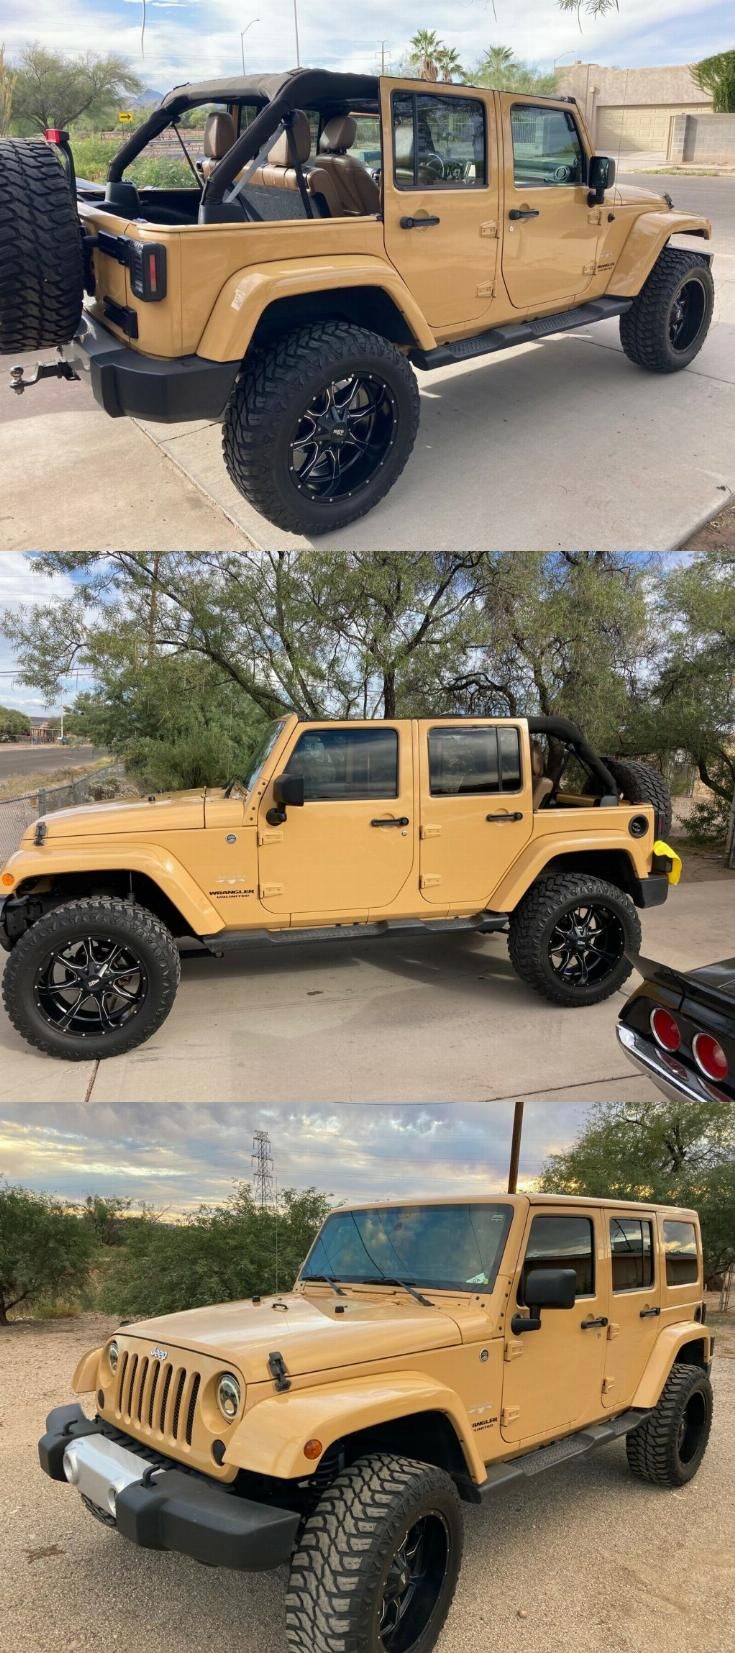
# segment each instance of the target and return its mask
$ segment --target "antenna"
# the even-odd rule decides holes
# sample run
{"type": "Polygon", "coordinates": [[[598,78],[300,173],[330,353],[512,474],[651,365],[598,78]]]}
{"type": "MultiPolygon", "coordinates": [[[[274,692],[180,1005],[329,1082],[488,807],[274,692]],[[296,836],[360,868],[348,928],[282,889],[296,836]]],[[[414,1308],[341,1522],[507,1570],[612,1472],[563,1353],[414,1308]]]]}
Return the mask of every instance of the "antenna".
{"type": "Polygon", "coordinates": [[[271,1209],[275,1206],[275,1175],[272,1148],[269,1133],[265,1131],[256,1131],[253,1136],[253,1143],[251,1157],[251,1175],[253,1186],[255,1203],[261,1212],[271,1209]]]}

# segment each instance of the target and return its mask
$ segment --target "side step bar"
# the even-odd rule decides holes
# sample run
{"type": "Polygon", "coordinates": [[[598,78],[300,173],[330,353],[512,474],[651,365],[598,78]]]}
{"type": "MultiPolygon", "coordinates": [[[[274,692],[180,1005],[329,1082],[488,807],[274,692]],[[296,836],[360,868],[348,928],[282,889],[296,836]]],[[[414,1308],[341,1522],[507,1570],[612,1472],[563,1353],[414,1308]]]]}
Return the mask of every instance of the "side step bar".
{"type": "Polygon", "coordinates": [[[543,338],[556,333],[588,325],[597,321],[621,314],[630,308],[632,300],[627,298],[601,297],[562,312],[541,316],[535,319],[507,323],[472,336],[445,343],[429,350],[415,349],[409,352],[409,358],[414,365],[425,371],[450,365],[456,365],[468,360],[543,338]]]}
{"type": "Polygon", "coordinates": [[[488,1497],[499,1487],[520,1479],[533,1477],[560,1464],[585,1455],[635,1429],[649,1414],[648,1409],[630,1409],[610,1421],[593,1425],[547,1446],[534,1449],[511,1461],[500,1463],[489,1468],[486,1479],[477,1489],[481,1499],[488,1497]]]}
{"type": "Polygon", "coordinates": [[[508,914],[482,912],[467,918],[437,919],[403,919],[307,928],[286,928],[272,931],[261,928],[239,931],[227,931],[201,937],[202,944],[210,952],[217,955],[256,944],[288,945],[298,943],[347,940],[360,941],[365,938],[376,938],[399,934],[433,934],[458,931],[476,931],[487,933],[505,929],[508,922],[508,914]]]}

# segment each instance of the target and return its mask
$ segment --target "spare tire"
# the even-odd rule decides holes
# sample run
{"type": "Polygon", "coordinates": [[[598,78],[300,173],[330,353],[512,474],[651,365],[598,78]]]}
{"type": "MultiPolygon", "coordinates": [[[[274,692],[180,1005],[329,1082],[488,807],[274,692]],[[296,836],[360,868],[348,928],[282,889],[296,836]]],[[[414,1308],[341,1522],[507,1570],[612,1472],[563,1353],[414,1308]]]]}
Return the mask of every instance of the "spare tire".
{"type": "Polygon", "coordinates": [[[0,140],[0,354],[46,348],[71,341],[81,317],[83,294],[83,262],[81,226],[65,170],[53,146],[45,140],[0,140]]]}
{"type": "Polygon", "coordinates": [[[672,822],[672,806],[670,790],[662,774],[641,760],[615,758],[605,755],[602,760],[611,773],[624,800],[632,804],[652,804],[656,812],[656,827],[657,835],[666,837],[670,831],[672,822]]]}

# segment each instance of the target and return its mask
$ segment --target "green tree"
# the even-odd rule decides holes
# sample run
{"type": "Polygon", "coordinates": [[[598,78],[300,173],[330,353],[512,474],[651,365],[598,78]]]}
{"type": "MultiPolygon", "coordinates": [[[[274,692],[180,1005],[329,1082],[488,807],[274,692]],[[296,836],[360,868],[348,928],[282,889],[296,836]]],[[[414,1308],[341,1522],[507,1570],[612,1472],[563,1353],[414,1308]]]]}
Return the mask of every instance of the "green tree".
{"type": "Polygon", "coordinates": [[[22,131],[42,131],[48,127],[68,128],[81,117],[109,119],[123,97],[140,92],[143,85],[124,57],[114,54],[103,57],[91,52],[76,57],[50,50],[37,43],[24,48],[16,68],[13,101],[13,128],[22,131]]]}
{"type": "Polygon", "coordinates": [[[713,1279],[735,1261],[735,1104],[673,1103],[660,1101],[634,1107],[621,1103],[601,1104],[591,1111],[570,1150],[547,1157],[538,1184],[543,1191],[601,1198],[648,1201],[693,1207],[701,1217],[706,1276],[713,1279]]]}
{"type": "Polygon", "coordinates": [[[442,46],[436,54],[435,59],[438,71],[438,77],[442,83],[463,82],[466,78],[466,73],[462,66],[458,52],[453,48],[442,46]]]}
{"type": "Polygon", "coordinates": [[[439,57],[447,49],[434,30],[421,29],[410,39],[409,63],[419,79],[433,81],[437,81],[439,77],[439,57]]]}
{"type": "Polygon", "coordinates": [[[0,136],[10,132],[14,93],[17,75],[10,65],[6,57],[4,45],[0,45],[0,136]]]}
{"type": "Polygon", "coordinates": [[[105,1197],[98,1195],[88,1195],[80,1209],[80,1219],[91,1231],[96,1246],[111,1247],[123,1244],[126,1224],[133,1206],[132,1199],[121,1197],[105,1197]]]}
{"type": "Polygon", "coordinates": [[[472,75],[473,83],[518,92],[535,92],[541,95],[551,95],[555,90],[555,76],[554,72],[544,73],[531,66],[516,60],[511,48],[501,45],[490,45],[483,55],[472,75]]]}
{"type": "Polygon", "coordinates": [[[582,27],[582,16],[586,15],[594,19],[599,18],[614,10],[619,11],[619,0],[556,0],[561,11],[576,13],[581,31],[582,27]]]}
{"type": "Polygon", "coordinates": [[[276,1208],[260,1210],[248,1185],[240,1183],[224,1206],[201,1206],[194,1216],[179,1225],[168,1224],[151,1218],[132,1224],[125,1248],[117,1253],[105,1276],[100,1305],[110,1312],[130,1319],[289,1289],[329,1208],[329,1199],[312,1188],[302,1192],[287,1189],[276,1208]]]}
{"type": "Polygon", "coordinates": [[[692,74],[697,86],[712,95],[714,113],[735,113],[735,50],[729,50],[702,60],[692,68],[692,74]]]}
{"type": "Polygon", "coordinates": [[[0,705],[0,738],[5,735],[17,738],[29,735],[31,726],[29,718],[15,709],[0,705]]]}
{"type": "Polygon", "coordinates": [[[83,1287],[89,1275],[95,1244],[91,1229],[57,1200],[3,1183],[0,1187],[0,1326],[8,1325],[9,1312],[22,1304],[29,1308],[42,1296],[76,1293],[83,1287]]]}

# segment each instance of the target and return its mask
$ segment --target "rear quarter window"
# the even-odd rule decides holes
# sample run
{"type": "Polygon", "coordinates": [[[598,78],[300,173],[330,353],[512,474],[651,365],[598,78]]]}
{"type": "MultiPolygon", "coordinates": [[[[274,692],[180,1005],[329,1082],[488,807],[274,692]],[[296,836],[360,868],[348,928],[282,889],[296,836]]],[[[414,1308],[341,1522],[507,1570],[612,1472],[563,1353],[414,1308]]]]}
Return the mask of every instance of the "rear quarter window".
{"type": "Polygon", "coordinates": [[[699,1277],[699,1266],[696,1229],[694,1223],[680,1220],[666,1219],[663,1224],[663,1240],[666,1269],[666,1281],[669,1286],[678,1286],[696,1283],[699,1277]]]}

